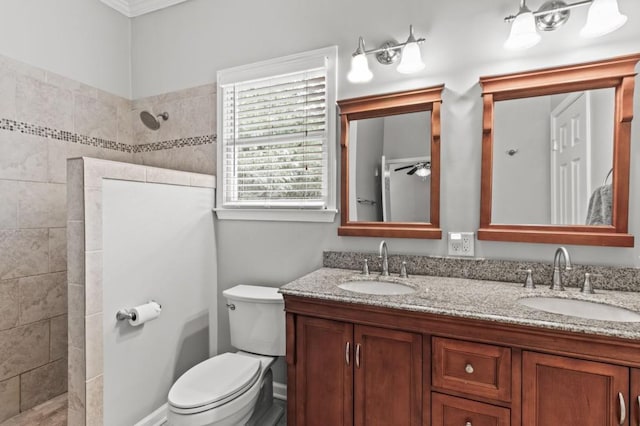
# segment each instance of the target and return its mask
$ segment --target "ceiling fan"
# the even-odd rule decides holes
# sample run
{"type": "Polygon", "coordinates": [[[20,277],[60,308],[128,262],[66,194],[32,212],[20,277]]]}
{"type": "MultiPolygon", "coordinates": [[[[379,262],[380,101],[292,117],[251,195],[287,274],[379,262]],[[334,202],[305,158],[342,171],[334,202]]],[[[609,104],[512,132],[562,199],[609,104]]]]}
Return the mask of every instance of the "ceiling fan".
{"type": "Polygon", "coordinates": [[[393,169],[395,172],[407,169],[411,169],[407,173],[407,175],[413,175],[415,174],[420,177],[428,177],[431,173],[431,164],[429,160],[424,162],[418,162],[405,166],[393,169]]]}

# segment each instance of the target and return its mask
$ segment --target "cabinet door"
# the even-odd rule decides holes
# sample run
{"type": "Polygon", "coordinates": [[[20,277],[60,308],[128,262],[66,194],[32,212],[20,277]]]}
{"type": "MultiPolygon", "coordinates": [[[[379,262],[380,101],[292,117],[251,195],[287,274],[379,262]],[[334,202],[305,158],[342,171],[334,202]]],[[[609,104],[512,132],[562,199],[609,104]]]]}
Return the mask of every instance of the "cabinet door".
{"type": "Polygon", "coordinates": [[[628,425],[628,417],[629,372],[628,368],[608,364],[529,352],[524,352],[522,373],[523,377],[522,408],[523,412],[522,421],[523,426],[573,425],[587,426],[603,426],[628,425]],[[620,420],[624,414],[624,421],[620,420]]]}
{"type": "Polygon", "coordinates": [[[335,321],[299,316],[296,325],[296,424],[302,426],[353,425],[353,402],[352,345],[353,325],[335,321]]]}
{"type": "Polygon", "coordinates": [[[422,425],[422,335],[379,328],[355,325],[354,330],[354,339],[356,346],[354,367],[355,371],[355,426],[422,425]]]}
{"type": "Polygon", "coordinates": [[[634,426],[640,426],[640,369],[631,369],[631,382],[630,386],[631,388],[629,405],[631,406],[631,415],[630,424],[634,426]]]}

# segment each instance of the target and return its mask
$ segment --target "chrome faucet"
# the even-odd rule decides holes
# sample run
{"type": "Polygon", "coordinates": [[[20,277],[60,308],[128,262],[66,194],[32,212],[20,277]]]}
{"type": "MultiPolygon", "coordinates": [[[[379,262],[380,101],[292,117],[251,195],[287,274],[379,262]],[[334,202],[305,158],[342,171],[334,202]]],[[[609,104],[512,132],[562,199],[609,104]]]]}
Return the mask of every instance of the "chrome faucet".
{"type": "Polygon", "coordinates": [[[560,263],[561,257],[564,257],[565,262],[564,266],[564,270],[571,270],[572,266],[569,254],[565,247],[559,247],[555,253],[553,264],[553,269],[552,284],[550,289],[555,290],[564,291],[564,286],[562,282],[562,274],[560,268],[560,263]]]}
{"type": "Polygon", "coordinates": [[[383,240],[380,244],[379,249],[379,259],[381,259],[382,269],[381,276],[389,276],[388,265],[388,248],[386,243],[387,242],[383,240]]]}

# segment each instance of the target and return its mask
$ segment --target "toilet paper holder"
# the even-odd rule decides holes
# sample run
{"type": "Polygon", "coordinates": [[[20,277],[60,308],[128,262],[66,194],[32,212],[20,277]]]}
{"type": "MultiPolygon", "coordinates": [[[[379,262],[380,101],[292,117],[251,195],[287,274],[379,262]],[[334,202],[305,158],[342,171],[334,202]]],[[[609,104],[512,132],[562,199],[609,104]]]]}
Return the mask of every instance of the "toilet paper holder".
{"type": "Polygon", "coordinates": [[[121,309],[117,311],[116,315],[116,319],[119,321],[131,320],[135,320],[136,318],[135,312],[131,312],[127,309],[121,309]]]}
{"type": "MultiPolygon", "coordinates": [[[[131,320],[135,321],[136,319],[136,314],[129,309],[121,309],[117,311],[116,315],[116,319],[119,321],[131,320]]],[[[161,304],[152,300],[148,303],[153,302],[157,303],[160,308],[163,308],[161,304]]]]}

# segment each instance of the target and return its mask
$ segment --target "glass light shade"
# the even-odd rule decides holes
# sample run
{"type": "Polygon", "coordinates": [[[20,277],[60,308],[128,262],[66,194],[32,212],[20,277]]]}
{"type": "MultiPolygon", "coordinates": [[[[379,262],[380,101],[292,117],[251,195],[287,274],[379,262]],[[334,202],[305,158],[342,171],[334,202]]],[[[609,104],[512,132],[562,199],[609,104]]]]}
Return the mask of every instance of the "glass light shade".
{"type": "Polygon", "coordinates": [[[369,68],[367,59],[365,54],[361,53],[356,55],[352,57],[351,63],[351,67],[350,71],[347,76],[348,80],[353,83],[362,83],[370,81],[372,79],[373,75],[369,68]]]}
{"type": "Polygon", "coordinates": [[[423,178],[424,178],[428,177],[431,173],[431,172],[428,168],[423,165],[416,170],[415,174],[420,177],[423,178]]]}
{"type": "Polygon", "coordinates": [[[618,29],[626,23],[627,17],[619,12],[617,0],[594,0],[589,8],[586,23],[580,32],[581,37],[592,38],[602,36],[618,29]]]}
{"type": "Polygon", "coordinates": [[[510,50],[521,50],[530,48],[537,44],[541,38],[536,29],[535,19],[533,13],[527,10],[528,11],[521,11],[516,17],[512,24],[510,34],[503,47],[510,50]]]}
{"type": "Polygon", "coordinates": [[[397,66],[397,71],[404,74],[409,74],[417,72],[425,68],[425,64],[422,60],[419,46],[417,42],[410,42],[404,46],[402,52],[402,56],[401,61],[398,67],[397,66]]]}

